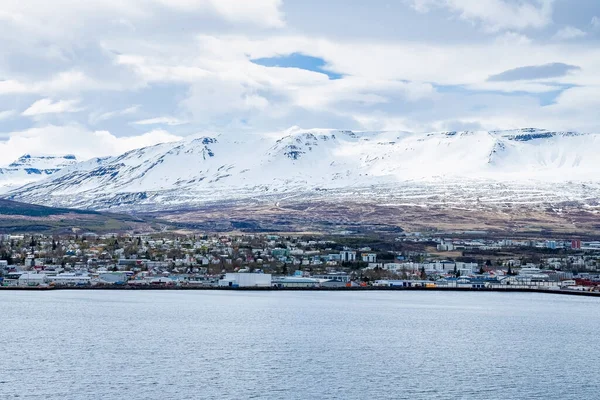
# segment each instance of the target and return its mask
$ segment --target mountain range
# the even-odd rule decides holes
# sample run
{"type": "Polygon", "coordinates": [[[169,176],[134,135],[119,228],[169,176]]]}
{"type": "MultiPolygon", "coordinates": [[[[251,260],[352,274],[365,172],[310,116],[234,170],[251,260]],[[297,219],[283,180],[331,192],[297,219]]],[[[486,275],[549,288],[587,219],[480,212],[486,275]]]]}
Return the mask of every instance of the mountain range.
{"type": "Polygon", "coordinates": [[[33,156],[29,154],[25,154],[4,168],[0,168],[0,193],[6,192],[32,182],[41,180],[61,170],[78,162],[76,157],[72,155],[56,156],[33,156]]]}
{"type": "Polygon", "coordinates": [[[279,135],[235,137],[223,135],[212,137],[196,137],[134,150],[121,155],[78,162],[71,156],[52,158],[23,157],[0,173],[1,185],[13,185],[20,177],[25,185],[6,193],[7,198],[41,205],[99,210],[142,211],[186,208],[220,203],[265,202],[276,204],[285,199],[330,199],[359,201],[377,199],[388,204],[470,204],[474,202],[525,203],[578,201],[594,207],[600,186],[596,172],[600,166],[600,135],[528,128],[516,130],[420,133],[398,132],[365,132],[291,129],[279,135]],[[27,179],[34,175],[45,179],[29,183],[27,179]]]}

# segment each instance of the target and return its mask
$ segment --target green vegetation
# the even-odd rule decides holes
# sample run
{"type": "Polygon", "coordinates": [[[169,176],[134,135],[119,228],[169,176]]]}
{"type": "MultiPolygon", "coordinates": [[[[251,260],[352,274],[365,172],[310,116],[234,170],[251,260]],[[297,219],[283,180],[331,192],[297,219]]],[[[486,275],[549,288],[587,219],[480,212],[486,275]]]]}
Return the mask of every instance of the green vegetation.
{"type": "Polygon", "coordinates": [[[147,218],[142,219],[128,215],[105,213],[93,211],[46,207],[0,199],[0,233],[64,233],[71,232],[76,229],[101,233],[106,232],[116,232],[133,230],[137,227],[145,227],[151,230],[154,220],[147,218]]]}

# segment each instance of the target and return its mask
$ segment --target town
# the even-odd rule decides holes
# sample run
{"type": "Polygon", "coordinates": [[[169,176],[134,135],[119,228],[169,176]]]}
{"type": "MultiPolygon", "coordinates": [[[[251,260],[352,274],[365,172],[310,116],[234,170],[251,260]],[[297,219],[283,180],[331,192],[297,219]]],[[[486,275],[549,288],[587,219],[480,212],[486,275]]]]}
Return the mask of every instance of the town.
{"type": "Polygon", "coordinates": [[[490,238],[483,232],[472,232],[449,237],[418,233],[405,234],[387,238],[344,235],[284,235],[278,234],[200,235],[166,233],[149,235],[98,234],[88,233],[57,236],[41,235],[0,235],[0,278],[3,288],[304,288],[359,288],[372,287],[411,288],[532,289],[589,292],[600,292],[600,241],[573,239],[490,238]]]}

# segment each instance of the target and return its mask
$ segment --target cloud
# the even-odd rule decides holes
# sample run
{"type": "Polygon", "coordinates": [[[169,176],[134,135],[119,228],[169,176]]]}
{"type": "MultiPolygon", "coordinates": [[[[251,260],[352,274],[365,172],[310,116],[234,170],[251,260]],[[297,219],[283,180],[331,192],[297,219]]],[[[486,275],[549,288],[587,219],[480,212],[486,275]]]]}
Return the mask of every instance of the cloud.
{"type": "Polygon", "coordinates": [[[21,154],[52,155],[74,154],[79,159],[84,160],[99,156],[117,155],[136,148],[148,146],[159,143],[176,141],[182,139],[163,130],[154,130],[137,136],[117,137],[107,131],[92,131],[80,125],[74,124],[64,126],[50,125],[14,132],[7,134],[8,139],[0,142],[0,154],[16,156],[21,154]]]}
{"type": "Polygon", "coordinates": [[[70,112],[78,112],[82,110],[79,106],[78,108],[79,100],[61,100],[54,103],[51,99],[45,98],[47,99],[42,99],[35,102],[21,114],[24,116],[37,116],[43,114],[65,113],[70,112]]]}
{"type": "Polygon", "coordinates": [[[515,32],[509,31],[499,35],[496,39],[496,43],[504,45],[516,45],[518,46],[529,45],[533,42],[528,36],[515,32]]]}
{"type": "Polygon", "coordinates": [[[587,35],[587,33],[577,28],[571,26],[567,26],[556,32],[556,34],[552,37],[556,40],[570,40],[583,37],[587,35]]]}
{"type": "Polygon", "coordinates": [[[591,24],[593,28],[594,29],[600,29],[600,17],[596,16],[593,16],[591,20],[591,24]]]}
{"type": "Polygon", "coordinates": [[[280,28],[285,26],[281,0],[112,0],[54,0],[51,4],[44,0],[28,0],[27,3],[16,1],[3,2],[0,12],[0,19],[26,30],[31,34],[39,36],[48,35],[53,38],[65,38],[69,30],[77,30],[89,34],[89,27],[96,25],[99,21],[109,19],[110,16],[119,16],[111,19],[129,31],[140,23],[155,23],[166,16],[174,14],[186,14],[196,17],[214,18],[231,23],[242,23],[264,28],[280,28]]]}
{"type": "MultiPolygon", "coordinates": [[[[34,108],[26,113],[36,113],[43,109],[64,110],[27,119],[15,113],[2,121],[3,130],[23,132],[51,122],[87,139],[90,154],[100,155],[123,147],[123,141],[96,142],[99,128],[108,129],[113,138],[131,137],[131,144],[143,143],[130,133],[160,127],[183,136],[209,130],[231,135],[279,131],[294,125],[335,128],[429,130],[463,127],[501,128],[538,123],[543,126],[599,126],[591,104],[577,88],[600,87],[600,51],[588,26],[589,38],[576,42],[552,40],[557,30],[576,20],[562,8],[553,15],[552,1],[522,0],[372,0],[368,8],[353,0],[340,7],[336,2],[257,0],[101,0],[9,1],[1,6],[0,31],[4,40],[0,52],[0,110],[34,108]],[[582,105],[576,121],[567,110],[575,97],[582,105]],[[335,11],[336,21],[326,20],[335,11]],[[47,99],[33,107],[36,100],[47,99]]],[[[600,15],[600,7],[587,9],[588,15],[600,15]]],[[[574,13],[584,8],[573,4],[574,13]]]]}
{"type": "Polygon", "coordinates": [[[16,115],[16,112],[13,110],[3,110],[5,111],[0,111],[0,121],[8,119],[16,115]]]}
{"type": "Polygon", "coordinates": [[[90,117],[90,122],[94,124],[100,122],[104,121],[121,116],[132,115],[138,112],[140,108],[140,105],[135,105],[121,110],[117,110],[103,113],[99,114],[94,112],[90,117]]]}
{"type": "Polygon", "coordinates": [[[174,126],[186,124],[189,122],[172,117],[157,117],[155,118],[146,119],[133,122],[136,125],[165,125],[174,126]]]}
{"type": "Polygon", "coordinates": [[[485,30],[496,32],[505,29],[522,30],[528,28],[544,28],[552,22],[553,0],[539,0],[512,2],[507,0],[408,0],[414,9],[420,12],[428,12],[434,9],[446,9],[458,15],[462,19],[479,23],[485,30]]]}
{"type": "Polygon", "coordinates": [[[488,81],[493,82],[516,81],[554,78],[564,76],[572,72],[580,70],[581,68],[577,66],[560,63],[551,63],[542,65],[521,67],[505,71],[499,74],[493,75],[488,78],[488,81]]]}
{"type": "Polygon", "coordinates": [[[68,70],[56,74],[46,79],[32,82],[12,79],[0,81],[0,95],[21,94],[29,94],[52,95],[59,93],[79,93],[83,91],[94,90],[118,90],[124,88],[116,82],[104,81],[106,82],[100,82],[77,70],[68,70]]]}

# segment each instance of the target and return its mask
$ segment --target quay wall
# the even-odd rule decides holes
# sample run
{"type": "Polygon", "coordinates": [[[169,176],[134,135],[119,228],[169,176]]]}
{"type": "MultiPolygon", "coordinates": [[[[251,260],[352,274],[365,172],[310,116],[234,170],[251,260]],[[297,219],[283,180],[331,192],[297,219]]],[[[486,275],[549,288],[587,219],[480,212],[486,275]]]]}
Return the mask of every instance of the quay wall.
{"type": "Polygon", "coordinates": [[[306,288],[250,287],[233,288],[231,287],[202,287],[168,286],[150,285],[146,286],[112,285],[103,285],[90,287],[76,286],[23,287],[15,286],[0,287],[0,290],[15,291],[43,291],[66,290],[112,290],[135,291],[163,291],[167,290],[182,291],[269,291],[277,292],[280,291],[296,291],[315,292],[319,291],[332,292],[362,292],[385,291],[403,292],[407,291],[452,292],[472,292],[537,293],[578,296],[600,297],[600,292],[581,291],[571,290],[555,290],[528,288],[468,288],[446,287],[393,287],[385,286],[351,287],[323,288],[324,287],[306,288]]]}

